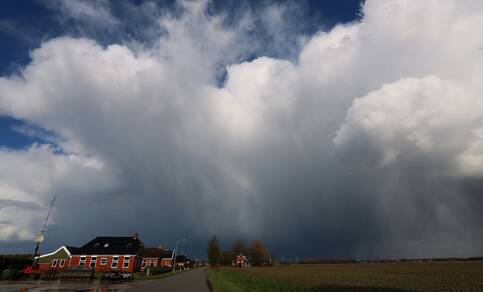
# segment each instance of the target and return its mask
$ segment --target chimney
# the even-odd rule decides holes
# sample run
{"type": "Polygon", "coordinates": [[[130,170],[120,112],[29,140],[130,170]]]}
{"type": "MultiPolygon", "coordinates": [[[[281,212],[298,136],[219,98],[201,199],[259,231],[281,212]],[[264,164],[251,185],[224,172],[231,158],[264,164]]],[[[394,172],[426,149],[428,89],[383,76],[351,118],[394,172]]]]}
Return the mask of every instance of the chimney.
{"type": "Polygon", "coordinates": [[[163,245],[161,243],[158,247],[158,249],[163,250],[163,245]]]}

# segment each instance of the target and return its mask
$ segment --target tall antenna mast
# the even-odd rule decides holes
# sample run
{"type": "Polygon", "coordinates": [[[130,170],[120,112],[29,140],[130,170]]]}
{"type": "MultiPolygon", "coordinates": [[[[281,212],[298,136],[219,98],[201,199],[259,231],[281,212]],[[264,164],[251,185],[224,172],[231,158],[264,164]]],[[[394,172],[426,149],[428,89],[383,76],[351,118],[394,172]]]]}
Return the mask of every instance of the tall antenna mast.
{"type": "Polygon", "coordinates": [[[38,254],[40,243],[43,242],[44,238],[44,234],[47,230],[47,223],[54,205],[54,203],[56,198],[55,194],[52,198],[49,210],[46,217],[43,225],[36,237],[35,240],[35,244],[34,259],[34,263],[33,265],[35,269],[38,265],[39,256],[38,254]]]}

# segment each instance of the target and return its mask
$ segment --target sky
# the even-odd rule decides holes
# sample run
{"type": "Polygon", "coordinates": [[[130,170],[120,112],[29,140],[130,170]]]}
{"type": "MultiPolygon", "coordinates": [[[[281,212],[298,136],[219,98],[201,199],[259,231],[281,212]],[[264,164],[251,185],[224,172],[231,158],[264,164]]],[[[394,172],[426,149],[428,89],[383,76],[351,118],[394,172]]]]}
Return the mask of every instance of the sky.
{"type": "Polygon", "coordinates": [[[368,259],[383,258],[450,257],[482,256],[483,243],[483,106],[481,96],[483,84],[483,2],[475,0],[267,1],[180,1],[34,0],[0,2],[0,253],[32,252],[34,237],[43,223],[52,195],[57,197],[41,251],[49,252],[61,245],[80,246],[96,236],[139,234],[146,246],[172,246],[179,237],[188,239],[181,249],[193,257],[204,258],[207,239],[214,233],[226,249],[237,239],[263,241],[275,257],[368,259]]]}

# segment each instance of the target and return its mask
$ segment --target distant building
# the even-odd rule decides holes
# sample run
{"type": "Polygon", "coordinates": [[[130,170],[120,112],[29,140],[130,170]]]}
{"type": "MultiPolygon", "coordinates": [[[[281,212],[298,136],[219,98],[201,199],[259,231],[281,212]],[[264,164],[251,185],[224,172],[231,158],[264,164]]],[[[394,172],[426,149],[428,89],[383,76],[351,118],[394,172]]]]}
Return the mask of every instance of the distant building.
{"type": "Polygon", "coordinates": [[[185,255],[176,255],[176,268],[179,269],[184,269],[189,268],[191,264],[191,260],[185,255]]]}
{"type": "Polygon", "coordinates": [[[162,247],[157,247],[159,248],[145,248],[143,249],[142,258],[142,262],[141,269],[143,270],[147,267],[158,267],[162,265],[162,261],[164,253],[164,251],[162,247]]]}
{"type": "Polygon", "coordinates": [[[160,266],[162,267],[166,267],[167,266],[172,267],[173,263],[173,258],[174,260],[175,253],[174,249],[168,249],[163,251],[163,254],[160,266]]]}
{"type": "Polygon", "coordinates": [[[241,254],[236,256],[233,262],[233,266],[240,267],[245,267],[249,266],[249,262],[247,257],[241,254]]]}

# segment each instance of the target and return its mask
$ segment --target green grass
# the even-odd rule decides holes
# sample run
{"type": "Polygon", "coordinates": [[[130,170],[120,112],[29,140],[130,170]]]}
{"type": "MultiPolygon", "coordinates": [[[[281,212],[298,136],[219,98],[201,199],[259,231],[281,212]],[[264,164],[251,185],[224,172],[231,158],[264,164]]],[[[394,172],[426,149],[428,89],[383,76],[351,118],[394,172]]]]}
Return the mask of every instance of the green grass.
{"type": "Polygon", "coordinates": [[[228,272],[222,269],[216,270],[210,269],[208,272],[208,278],[214,292],[232,292],[255,291],[268,291],[266,292],[275,291],[285,292],[298,291],[312,291],[310,287],[298,284],[289,284],[276,281],[270,279],[262,278],[242,273],[234,273],[228,272]]]}
{"type": "Polygon", "coordinates": [[[288,266],[239,268],[222,268],[209,271],[209,279],[215,292],[232,291],[361,291],[483,291],[483,262],[440,262],[418,263],[407,262],[409,263],[381,263],[361,264],[357,263],[345,264],[297,265],[288,266]]]}
{"type": "Polygon", "coordinates": [[[216,292],[220,291],[231,292],[242,292],[243,290],[233,282],[231,281],[219,271],[217,270],[209,269],[208,272],[208,278],[211,285],[213,291],[216,292]]]}

